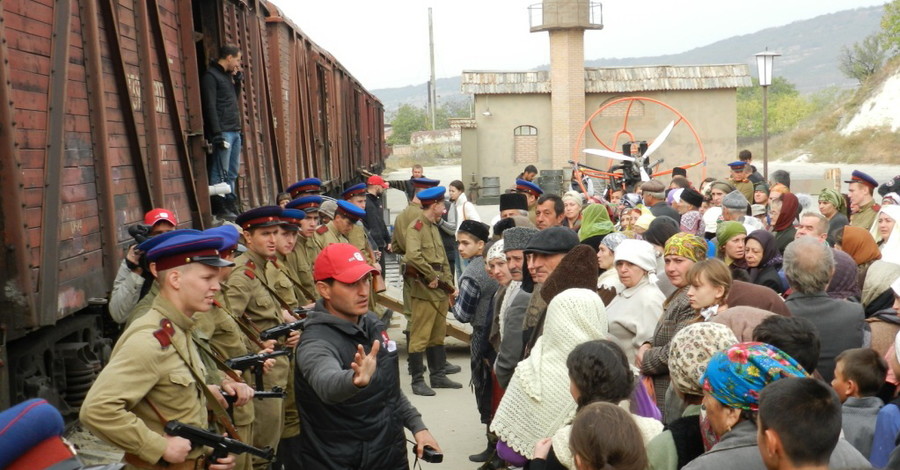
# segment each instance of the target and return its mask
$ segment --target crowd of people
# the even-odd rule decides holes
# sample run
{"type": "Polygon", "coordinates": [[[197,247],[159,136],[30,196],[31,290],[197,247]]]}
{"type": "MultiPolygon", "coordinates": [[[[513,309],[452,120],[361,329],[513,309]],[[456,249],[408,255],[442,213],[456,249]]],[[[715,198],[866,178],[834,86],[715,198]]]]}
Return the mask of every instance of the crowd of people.
{"type": "MultiPolygon", "coordinates": [[[[668,184],[650,179],[629,192],[620,187],[592,194],[577,175],[564,195],[545,194],[528,169],[500,199],[500,214],[489,224],[482,222],[459,180],[443,187],[417,166],[408,180],[388,181],[375,174],[341,192],[337,200],[321,196],[322,182],[312,177],[289,186],[276,205],[245,210],[231,223],[203,231],[180,229],[174,213],[158,208],[145,215],[147,238],[128,251],[110,297],[110,315],[126,328],[80,411],[83,424],[98,436],[122,449],[133,468],[190,468],[204,463],[204,447],[162,431],[170,419],[215,431],[261,448],[277,449],[274,469],[408,468],[405,428],[412,433],[417,458],[442,450],[399,384],[399,346],[388,334],[393,312],[377,304],[386,252],[398,256],[403,279],[407,369],[413,394],[429,397],[464,385],[450,378],[461,369],[448,361],[444,345],[448,316],[471,325],[471,387],[487,445],[468,458],[483,468],[671,469],[740,468],[900,468],[900,399],[895,398],[900,375],[900,272],[899,177],[880,186],[871,176],[854,171],[848,196],[826,188],[815,197],[791,192],[790,174],[777,171],[765,182],[743,152],[727,179],[692,182],[681,168],[668,184]],[[410,200],[389,231],[381,196],[388,187],[403,190],[410,200]],[[234,368],[235,358],[253,362],[252,367],[234,368]]],[[[237,453],[209,463],[209,469],[271,468],[266,458],[237,453]]]]}
{"type": "Polygon", "coordinates": [[[573,174],[572,190],[560,195],[546,194],[530,179],[517,179],[515,189],[500,196],[500,209],[477,267],[495,280],[477,283],[494,299],[486,315],[472,315],[472,308],[457,301],[452,311],[459,321],[472,323],[473,383],[481,421],[487,425],[487,449],[469,459],[484,463],[480,468],[676,469],[765,468],[900,468],[900,450],[895,452],[900,423],[895,372],[900,374],[900,271],[899,176],[881,185],[869,175],[854,170],[847,195],[828,187],[813,195],[792,193],[789,173],[776,170],[768,181],[755,171],[748,151],[729,166],[730,178],[692,182],[680,167],[668,183],[652,178],[631,190],[609,187],[605,193],[588,192],[582,178],[573,174]]]}

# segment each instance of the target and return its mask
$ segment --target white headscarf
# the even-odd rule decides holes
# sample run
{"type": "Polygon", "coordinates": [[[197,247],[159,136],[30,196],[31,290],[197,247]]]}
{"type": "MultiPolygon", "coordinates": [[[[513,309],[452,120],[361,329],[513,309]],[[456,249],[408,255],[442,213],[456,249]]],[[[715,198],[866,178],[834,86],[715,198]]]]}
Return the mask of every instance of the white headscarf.
{"type": "Polygon", "coordinates": [[[648,279],[652,283],[657,282],[656,272],[658,267],[657,253],[654,247],[648,241],[627,239],[621,242],[615,251],[615,261],[617,262],[621,260],[630,262],[647,272],[648,279]]]}
{"type": "Polygon", "coordinates": [[[502,239],[495,242],[490,248],[487,253],[485,257],[485,261],[488,262],[494,259],[507,259],[504,250],[504,242],[502,239]]]}
{"type": "Polygon", "coordinates": [[[554,297],[548,307],[543,334],[536,342],[529,357],[518,364],[491,424],[491,429],[514,450],[524,456],[531,458],[534,446],[540,439],[551,436],[574,417],[577,406],[569,390],[569,381],[566,360],[569,354],[577,345],[588,341],[607,338],[608,332],[606,310],[600,297],[592,290],[575,288],[566,290],[554,297]]]}
{"type": "Polygon", "coordinates": [[[871,228],[870,232],[877,243],[879,243],[879,247],[882,255],[881,260],[896,264],[900,264],[900,206],[896,205],[886,205],[881,208],[876,219],[871,228]],[[879,232],[877,218],[884,214],[895,221],[894,227],[887,240],[883,240],[879,232]]]}

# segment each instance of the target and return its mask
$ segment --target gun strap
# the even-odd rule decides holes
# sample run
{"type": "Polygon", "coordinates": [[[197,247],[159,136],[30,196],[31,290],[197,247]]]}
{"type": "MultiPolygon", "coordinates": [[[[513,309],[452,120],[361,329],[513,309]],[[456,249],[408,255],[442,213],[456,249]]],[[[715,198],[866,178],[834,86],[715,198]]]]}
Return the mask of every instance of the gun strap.
{"type": "Polygon", "coordinates": [[[259,337],[260,329],[255,327],[251,319],[246,314],[246,313],[241,316],[235,315],[227,301],[227,295],[224,302],[229,305],[224,305],[215,301],[217,307],[222,309],[233,319],[234,319],[239,328],[252,342],[262,349],[265,347],[259,337]]]}
{"type": "Polygon", "coordinates": [[[227,375],[231,379],[236,382],[243,382],[240,376],[233,370],[226,365],[220,354],[211,347],[192,335],[194,342],[198,347],[201,353],[205,354],[215,363],[216,367],[227,375]]]}
{"type": "Polygon", "coordinates": [[[315,302],[315,297],[307,290],[305,286],[303,286],[301,282],[293,276],[291,274],[285,264],[285,268],[280,268],[285,275],[301,292],[306,298],[311,299],[315,302]]]}
{"type": "Polygon", "coordinates": [[[206,382],[202,375],[195,368],[189,359],[189,355],[182,351],[176,342],[172,341],[171,344],[185,363],[197,383],[198,388],[202,391],[216,419],[234,439],[241,440],[231,420],[226,411],[206,385],[206,382]]]}
{"type": "MultiPolygon", "coordinates": [[[[268,291],[280,305],[284,309],[288,310],[290,312],[292,309],[288,303],[265,281],[254,268],[253,271],[257,278],[260,282],[268,291]]],[[[283,323],[284,321],[280,314],[278,315],[279,323],[283,323]]],[[[283,272],[280,267],[279,269],[276,264],[276,268],[281,272],[283,272]]]]}

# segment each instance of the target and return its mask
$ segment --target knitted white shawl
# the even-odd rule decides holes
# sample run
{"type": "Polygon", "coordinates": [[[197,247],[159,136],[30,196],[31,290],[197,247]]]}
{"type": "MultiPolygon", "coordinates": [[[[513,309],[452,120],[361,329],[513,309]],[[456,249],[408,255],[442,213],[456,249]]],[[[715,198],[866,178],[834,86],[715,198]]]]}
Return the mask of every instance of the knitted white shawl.
{"type": "Polygon", "coordinates": [[[537,341],[529,357],[518,364],[491,424],[491,429],[516,452],[530,459],[533,455],[533,449],[538,440],[552,435],[575,416],[576,404],[570,393],[566,357],[577,345],[587,341],[607,338],[608,333],[605,307],[596,292],[585,289],[568,289],[557,295],[549,304],[543,334],[537,341]]]}

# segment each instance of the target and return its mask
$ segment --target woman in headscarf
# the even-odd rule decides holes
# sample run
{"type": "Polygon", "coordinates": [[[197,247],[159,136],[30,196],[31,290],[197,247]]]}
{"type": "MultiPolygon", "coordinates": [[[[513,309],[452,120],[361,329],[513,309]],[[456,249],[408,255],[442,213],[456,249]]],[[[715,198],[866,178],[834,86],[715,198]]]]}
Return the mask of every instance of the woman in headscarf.
{"type": "Polygon", "coordinates": [[[543,334],[537,340],[529,356],[518,364],[491,424],[491,430],[497,434],[500,440],[497,447],[501,458],[519,466],[532,458],[535,445],[539,440],[552,435],[574,417],[577,405],[570,392],[566,359],[576,346],[587,341],[603,339],[608,335],[606,310],[596,293],[587,289],[568,289],[556,296],[549,304],[543,334]]]}
{"type": "MultiPolygon", "coordinates": [[[[647,231],[643,235],[643,239],[653,245],[657,254],[657,265],[656,272],[661,273],[665,271],[665,263],[663,256],[664,246],[669,238],[679,232],[679,222],[667,216],[661,216],[655,218],[650,224],[647,231]]],[[[671,284],[666,276],[658,276],[657,285],[663,293],[667,297],[673,293],[676,288],[671,284]]]]}
{"type": "Polygon", "coordinates": [[[663,412],[664,423],[668,421],[665,409],[665,397],[669,382],[669,367],[670,341],[680,330],[700,318],[697,313],[691,306],[687,294],[688,286],[687,273],[695,263],[706,259],[707,244],[703,239],[695,235],[681,232],[674,235],[668,239],[664,247],[665,272],[670,282],[676,289],[663,303],[663,314],[656,326],[651,340],[642,344],[636,355],[636,363],[642,374],[653,379],[656,403],[663,412]]]}
{"type": "Polygon", "coordinates": [[[625,288],[619,280],[618,275],[615,269],[615,251],[621,242],[629,238],[627,235],[621,232],[613,232],[604,237],[597,249],[597,256],[600,272],[597,282],[597,291],[604,303],[604,305],[608,305],[625,288]]]}
{"type": "Polygon", "coordinates": [[[819,212],[826,217],[829,221],[828,231],[829,235],[829,243],[834,244],[834,240],[832,236],[839,228],[849,224],[849,219],[847,213],[847,208],[843,195],[834,189],[826,188],[819,193],[818,202],[819,212]]]}
{"type": "Polygon", "coordinates": [[[619,278],[625,289],[614,298],[607,308],[609,319],[609,333],[626,354],[630,363],[634,363],[636,351],[645,341],[649,341],[663,310],[662,305],[666,298],[656,285],[656,252],[648,242],[637,240],[625,240],[620,243],[615,252],[615,265],[619,278]]]}
{"type": "Polygon", "coordinates": [[[870,232],[879,247],[883,261],[894,263],[900,265],[900,222],[900,206],[896,205],[886,205],[881,208],[877,215],[876,222],[872,226],[870,232]]]}
{"type": "Polygon", "coordinates": [[[858,302],[861,296],[861,288],[858,283],[858,269],[856,264],[852,257],[843,251],[835,250],[833,251],[835,262],[835,271],[826,289],[826,293],[832,298],[847,300],[858,302]]]}
{"type": "MultiPolygon", "coordinates": [[[[589,240],[594,240],[599,237],[601,239],[615,230],[614,225],[610,219],[606,206],[602,204],[590,204],[581,213],[582,220],[580,222],[580,226],[577,231],[581,242],[585,242],[589,240]]],[[[586,244],[594,245],[590,242],[586,244]]]]}
{"type": "MultiPolygon", "coordinates": [[[[580,344],[568,355],[566,362],[570,384],[570,391],[577,404],[577,413],[593,403],[608,403],[617,405],[630,397],[635,386],[635,377],[621,349],[614,342],[607,340],[595,340],[580,344]]],[[[567,424],[558,430],[550,440],[552,444],[546,456],[546,460],[545,469],[576,468],[573,456],[568,444],[573,426],[567,424]]],[[[639,428],[639,437],[644,443],[648,442],[662,431],[662,424],[655,419],[629,414],[632,420],[639,428]]],[[[535,464],[528,467],[535,468],[535,464]]]]}
{"type": "Polygon", "coordinates": [[[723,261],[732,271],[733,276],[740,279],[745,279],[746,275],[747,265],[745,259],[745,248],[744,244],[747,232],[745,227],[742,223],[735,221],[727,221],[719,224],[716,235],[717,247],[717,258],[723,261]]]}
{"type": "Polygon", "coordinates": [[[729,328],[723,325],[708,322],[690,324],[676,334],[671,341],[669,351],[669,369],[674,390],[678,398],[687,405],[679,418],[670,422],[667,429],[648,443],[647,450],[651,470],[678,470],[709,449],[703,445],[705,441],[710,441],[710,448],[715,439],[706,440],[701,437],[700,417],[703,392],[700,382],[711,356],[736,344],[738,340],[729,328]]]}
{"type": "MultiPolygon", "coordinates": [[[[757,442],[756,416],[758,409],[760,392],[766,385],[783,378],[807,376],[800,364],[778,348],[764,343],[746,342],[737,344],[722,352],[717,352],[710,360],[701,380],[704,396],[702,401],[709,427],[718,438],[718,442],[708,451],[695,459],[684,468],[688,470],[717,470],[725,468],[754,469],[766,469],[757,442]]],[[[829,468],[868,467],[867,460],[845,440],[839,440],[831,456],[829,468]]]]}
{"type": "Polygon", "coordinates": [[[773,215],[775,222],[772,229],[775,236],[776,245],[782,256],[788,244],[794,240],[796,233],[796,229],[794,224],[798,214],[799,207],[799,201],[794,194],[788,192],[781,195],[777,202],[773,202],[771,206],[772,212],[777,214],[777,218],[773,215]]]}
{"type": "Polygon", "coordinates": [[[783,259],[777,248],[774,235],[764,230],[755,230],[745,238],[745,260],[749,270],[750,282],[771,288],[781,296],[785,290],[778,272],[782,265],[783,259]]]}
{"type": "Polygon", "coordinates": [[[578,232],[582,223],[582,210],[584,202],[584,199],[581,193],[573,190],[565,193],[562,198],[564,206],[564,219],[563,217],[562,225],[578,232]]]}
{"type": "Polygon", "coordinates": [[[860,290],[862,291],[867,276],[867,272],[870,266],[876,261],[881,259],[882,255],[874,239],[868,231],[860,227],[847,225],[839,232],[835,242],[835,248],[840,250],[851,256],[858,267],[857,280],[860,290]]]}
{"type": "Polygon", "coordinates": [[[705,231],[705,226],[703,222],[703,216],[700,212],[700,208],[703,203],[703,198],[700,193],[691,188],[685,188],[682,192],[676,206],[676,208],[681,215],[680,224],[680,231],[697,235],[702,237],[705,231]]]}
{"type": "Polygon", "coordinates": [[[861,302],[865,311],[865,315],[867,318],[882,310],[889,308],[893,305],[894,298],[892,289],[890,287],[894,281],[900,278],[900,265],[879,260],[871,264],[868,270],[862,290],[861,302]]]}

